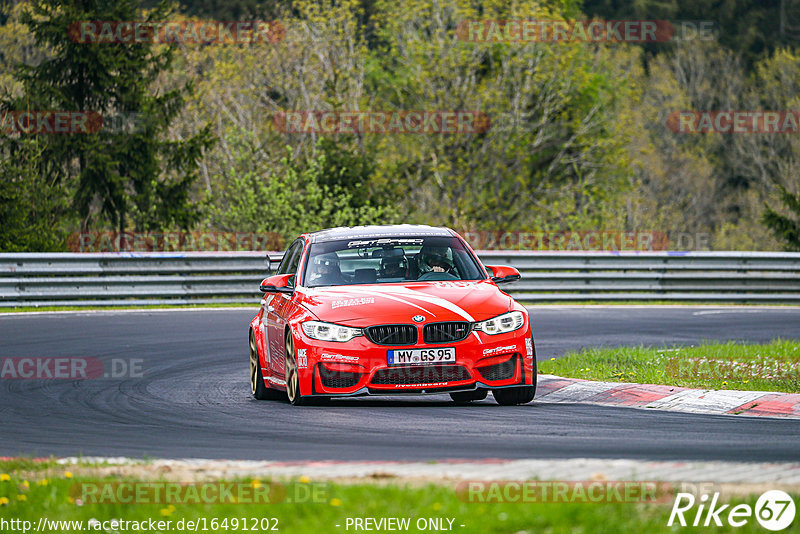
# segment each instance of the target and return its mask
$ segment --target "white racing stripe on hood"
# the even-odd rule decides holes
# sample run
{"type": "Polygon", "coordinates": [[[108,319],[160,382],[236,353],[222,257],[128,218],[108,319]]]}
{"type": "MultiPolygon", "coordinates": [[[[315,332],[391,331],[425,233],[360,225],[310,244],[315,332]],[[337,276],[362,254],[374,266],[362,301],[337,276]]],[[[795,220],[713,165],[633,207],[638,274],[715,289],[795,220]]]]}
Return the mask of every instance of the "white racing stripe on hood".
{"type": "Polygon", "coordinates": [[[376,292],[358,288],[348,287],[348,291],[353,291],[357,293],[366,294],[372,296],[377,296],[385,298],[411,306],[423,311],[431,315],[435,315],[433,312],[414,303],[406,300],[395,295],[387,294],[383,292],[376,292]]]}
{"type": "MultiPolygon", "coordinates": [[[[471,322],[475,322],[474,318],[462,308],[443,298],[415,291],[405,288],[401,288],[393,287],[390,292],[394,295],[401,295],[408,298],[416,299],[425,303],[435,305],[448,310],[471,322]]],[[[370,295],[377,295],[389,297],[385,292],[369,292],[370,295]]]]}
{"type": "Polygon", "coordinates": [[[459,315],[468,321],[475,322],[475,320],[469,313],[459,306],[444,298],[415,291],[403,287],[402,293],[405,295],[416,298],[447,309],[459,315]]]}

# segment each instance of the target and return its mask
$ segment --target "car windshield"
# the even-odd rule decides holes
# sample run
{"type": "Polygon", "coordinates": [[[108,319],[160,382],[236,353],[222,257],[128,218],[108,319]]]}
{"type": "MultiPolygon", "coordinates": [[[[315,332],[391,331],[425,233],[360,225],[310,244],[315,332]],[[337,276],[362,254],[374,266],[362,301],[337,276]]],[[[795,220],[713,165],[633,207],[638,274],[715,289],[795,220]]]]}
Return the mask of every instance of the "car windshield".
{"type": "Polygon", "coordinates": [[[315,287],[360,284],[418,281],[480,280],[486,278],[476,261],[460,240],[454,237],[403,237],[396,238],[354,239],[312,243],[305,271],[304,279],[306,287],[315,287]]]}

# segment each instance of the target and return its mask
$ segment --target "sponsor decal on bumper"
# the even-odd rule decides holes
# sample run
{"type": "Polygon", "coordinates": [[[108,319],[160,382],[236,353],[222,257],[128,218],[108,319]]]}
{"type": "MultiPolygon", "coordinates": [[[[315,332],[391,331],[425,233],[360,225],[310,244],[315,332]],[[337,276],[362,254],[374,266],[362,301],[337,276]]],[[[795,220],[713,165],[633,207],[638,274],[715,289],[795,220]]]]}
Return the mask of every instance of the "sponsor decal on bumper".
{"type": "Polygon", "coordinates": [[[506,346],[496,347],[485,349],[483,351],[483,355],[490,355],[517,351],[517,345],[510,345],[506,346]]]}
{"type": "Polygon", "coordinates": [[[405,384],[397,384],[393,386],[398,389],[405,388],[411,388],[436,387],[445,386],[449,384],[449,382],[435,382],[431,383],[427,383],[405,384]]]}
{"type": "Polygon", "coordinates": [[[358,363],[360,360],[360,358],[356,356],[352,356],[337,354],[325,353],[320,354],[320,360],[324,362],[335,362],[354,363],[358,363]]]}

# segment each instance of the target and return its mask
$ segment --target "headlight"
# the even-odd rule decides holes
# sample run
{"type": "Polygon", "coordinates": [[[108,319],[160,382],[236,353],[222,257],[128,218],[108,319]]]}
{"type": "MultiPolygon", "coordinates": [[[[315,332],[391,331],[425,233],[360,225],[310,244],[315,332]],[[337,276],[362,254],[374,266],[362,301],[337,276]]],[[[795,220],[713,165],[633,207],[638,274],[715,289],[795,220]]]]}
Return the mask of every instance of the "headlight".
{"type": "Polygon", "coordinates": [[[500,315],[491,319],[475,323],[473,329],[492,335],[510,332],[521,328],[524,323],[524,313],[515,311],[500,315]]]}
{"type": "Polygon", "coordinates": [[[314,321],[307,321],[302,324],[303,331],[310,338],[323,341],[345,342],[355,337],[363,335],[361,328],[353,328],[324,322],[314,321]]]}

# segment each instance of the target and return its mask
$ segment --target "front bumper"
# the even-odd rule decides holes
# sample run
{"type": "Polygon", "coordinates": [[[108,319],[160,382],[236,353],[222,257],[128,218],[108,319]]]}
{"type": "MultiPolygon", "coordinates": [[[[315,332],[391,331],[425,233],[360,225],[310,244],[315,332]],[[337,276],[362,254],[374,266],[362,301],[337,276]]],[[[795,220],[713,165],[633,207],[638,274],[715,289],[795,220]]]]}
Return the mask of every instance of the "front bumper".
{"type": "Polygon", "coordinates": [[[335,396],[436,394],[481,389],[496,389],[534,383],[535,357],[529,324],[512,333],[490,336],[482,332],[473,332],[463,341],[441,344],[426,344],[421,342],[415,345],[399,347],[374,344],[365,337],[355,338],[345,343],[323,342],[311,339],[299,332],[296,341],[298,356],[300,387],[303,395],[335,396]],[[456,363],[420,365],[387,365],[387,350],[437,348],[454,347],[456,352],[456,363]]]}

